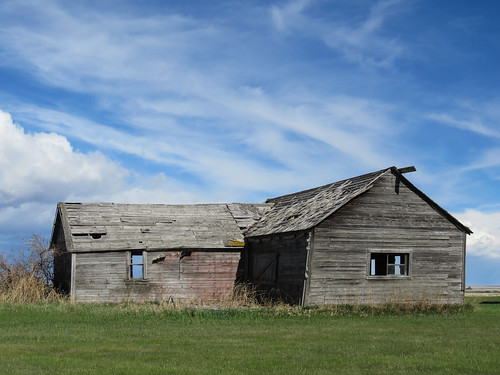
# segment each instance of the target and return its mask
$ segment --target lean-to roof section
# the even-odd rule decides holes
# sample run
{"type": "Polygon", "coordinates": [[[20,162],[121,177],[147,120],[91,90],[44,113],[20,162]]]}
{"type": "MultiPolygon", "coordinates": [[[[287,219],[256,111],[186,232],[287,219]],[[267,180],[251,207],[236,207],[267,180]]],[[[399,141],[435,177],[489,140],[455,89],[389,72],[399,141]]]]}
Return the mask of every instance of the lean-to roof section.
{"type": "Polygon", "coordinates": [[[181,205],[93,203],[59,203],[58,208],[64,228],[68,228],[71,241],[66,242],[72,246],[67,249],[72,252],[103,251],[110,251],[132,249],[219,249],[239,247],[244,246],[244,238],[240,227],[245,228],[252,222],[255,215],[262,214],[269,205],[209,204],[181,205]]]}

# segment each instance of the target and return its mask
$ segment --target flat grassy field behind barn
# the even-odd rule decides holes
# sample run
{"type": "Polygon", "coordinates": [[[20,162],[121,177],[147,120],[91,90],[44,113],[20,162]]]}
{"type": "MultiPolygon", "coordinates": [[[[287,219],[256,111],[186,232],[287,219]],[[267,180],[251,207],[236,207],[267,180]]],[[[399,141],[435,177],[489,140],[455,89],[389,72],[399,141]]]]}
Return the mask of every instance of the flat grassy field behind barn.
{"type": "Polygon", "coordinates": [[[468,300],[476,307],[450,312],[399,312],[391,309],[377,310],[359,307],[345,308],[339,310],[315,309],[308,310],[287,308],[276,309],[172,310],[153,305],[91,305],[64,303],[25,305],[19,304],[0,304],[0,374],[339,374],[498,374],[500,370],[500,297],[479,297],[468,300]]]}

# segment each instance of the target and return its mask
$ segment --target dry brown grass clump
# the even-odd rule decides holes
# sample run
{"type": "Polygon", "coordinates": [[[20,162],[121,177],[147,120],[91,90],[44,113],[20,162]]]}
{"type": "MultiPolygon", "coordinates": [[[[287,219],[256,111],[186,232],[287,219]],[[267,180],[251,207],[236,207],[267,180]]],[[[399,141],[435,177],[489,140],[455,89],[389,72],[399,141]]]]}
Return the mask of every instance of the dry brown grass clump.
{"type": "Polygon", "coordinates": [[[49,285],[37,278],[31,274],[23,274],[21,275],[10,275],[5,279],[0,280],[0,302],[19,303],[59,302],[65,299],[59,294],[49,285]]]}
{"type": "Polygon", "coordinates": [[[256,287],[250,284],[239,283],[234,286],[232,292],[221,298],[207,299],[194,298],[190,299],[176,298],[172,296],[152,300],[148,299],[141,300],[135,297],[115,302],[115,306],[123,309],[156,312],[169,311],[174,310],[178,311],[189,310],[249,310],[266,308],[275,309],[289,307],[291,306],[279,300],[273,299],[259,294],[256,287]]]}
{"type": "Polygon", "coordinates": [[[240,283],[235,285],[233,289],[233,293],[224,301],[227,307],[259,307],[263,306],[258,302],[256,287],[250,284],[240,283]]]}
{"type": "Polygon", "coordinates": [[[5,255],[0,254],[0,302],[23,303],[30,303],[60,301],[65,299],[57,293],[52,286],[53,276],[53,251],[49,246],[46,240],[39,236],[34,235],[25,241],[26,249],[15,250],[5,255]]]}

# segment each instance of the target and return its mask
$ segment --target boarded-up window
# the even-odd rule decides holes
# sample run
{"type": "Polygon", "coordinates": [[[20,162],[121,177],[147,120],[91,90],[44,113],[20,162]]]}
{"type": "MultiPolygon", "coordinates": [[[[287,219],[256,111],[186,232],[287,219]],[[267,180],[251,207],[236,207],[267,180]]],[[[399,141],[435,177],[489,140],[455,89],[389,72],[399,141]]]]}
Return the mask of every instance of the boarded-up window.
{"type": "Polygon", "coordinates": [[[271,283],[275,283],[277,279],[278,261],[278,253],[255,253],[253,260],[253,282],[271,283]]]}
{"type": "Polygon", "coordinates": [[[409,254],[405,253],[370,253],[370,276],[407,276],[409,269],[409,254]]]}

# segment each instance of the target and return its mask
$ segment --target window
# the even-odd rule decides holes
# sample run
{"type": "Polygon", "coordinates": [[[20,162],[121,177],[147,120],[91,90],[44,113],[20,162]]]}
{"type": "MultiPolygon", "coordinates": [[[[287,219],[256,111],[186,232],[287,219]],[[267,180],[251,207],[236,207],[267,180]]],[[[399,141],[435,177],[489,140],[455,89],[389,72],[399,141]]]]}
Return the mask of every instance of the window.
{"type": "Polygon", "coordinates": [[[134,252],[130,252],[129,273],[129,278],[132,279],[145,279],[144,255],[143,251],[132,251],[134,252]]]}
{"type": "Polygon", "coordinates": [[[370,276],[408,276],[409,260],[409,254],[405,253],[370,253],[370,276]]]}

